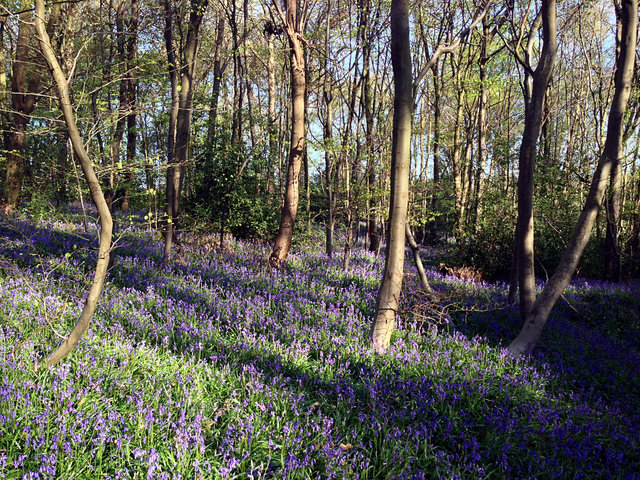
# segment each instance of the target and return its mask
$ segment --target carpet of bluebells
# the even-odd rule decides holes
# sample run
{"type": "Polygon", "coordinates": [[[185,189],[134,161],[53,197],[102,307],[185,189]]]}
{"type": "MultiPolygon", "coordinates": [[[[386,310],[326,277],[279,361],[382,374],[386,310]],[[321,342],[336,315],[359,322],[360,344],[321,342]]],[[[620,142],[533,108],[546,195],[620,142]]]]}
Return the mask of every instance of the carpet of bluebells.
{"type": "Polygon", "coordinates": [[[426,304],[409,259],[397,330],[388,355],[374,355],[367,342],[381,271],[381,260],[358,248],[349,270],[343,273],[340,258],[327,259],[319,239],[294,245],[286,269],[279,272],[265,268],[269,245],[233,241],[232,251],[217,252],[212,237],[182,234],[180,250],[170,266],[161,265],[162,243],[156,234],[140,226],[121,227],[104,293],[89,332],[69,358],[49,370],[35,368],[77,321],[95,262],[98,235],[69,220],[0,218],[0,478],[43,479],[521,479],[640,479],[640,298],[638,285],[574,281],[555,309],[535,354],[514,361],[503,348],[518,331],[518,306],[507,306],[505,284],[472,284],[428,270],[428,276],[443,299],[438,306],[426,304]]]}

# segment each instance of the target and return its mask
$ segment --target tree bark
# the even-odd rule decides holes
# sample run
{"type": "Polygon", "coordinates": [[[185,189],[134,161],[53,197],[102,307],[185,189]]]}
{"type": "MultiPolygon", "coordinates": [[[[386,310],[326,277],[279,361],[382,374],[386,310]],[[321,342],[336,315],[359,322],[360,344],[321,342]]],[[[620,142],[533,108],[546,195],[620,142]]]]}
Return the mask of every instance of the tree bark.
{"type": "Polygon", "coordinates": [[[268,262],[272,268],[281,268],[286,261],[292,240],[299,199],[299,177],[304,149],[305,135],[304,113],[305,107],[305,60],[302,45],[302,32],[299,17],[297,11],[297,0],[286,0],[285,8],[286,14],[282,11],[277,0],[274,0],[274,6],[279,11],[283,24],[283,28],[287,35],[289,42],[290,66],[292,101],[290,149],[288,158],[286,187],[279,228],[271,255],[268,262]]]}
{"type": "Polygon", "coordinates": [[[26,142],[26,132],[30,117],[40,97],[38,93],[41,77],[39,72],[30,68],[31,60],[29,52],[29,42],[32,37],[32,25],[30,21],[31,12],[22,12],[19,17],[18,37],[15,58],[12,65],[11,90],[11,98],[13,113],[13,120],[9,136],[4,196],[2,200],[2,208],[5,213],[10,214],[19,206],[21,200],[24,169],[24,153],[26,142]]]}
{"type": "Polygon", "coordinates": [[[473,217],[474,230],[477,231],[482,217],[482,199],[484,192],[484,180],[485,176],[484,171],[487,161],[487,108],[488,98],[487,65],[489,58],[489,49],[493,35],[486,17],[482,21],[483,28],[482,32],[481,47],[479,63],[479,79],[480,95],[478,109],[478,154],[477,167],[475,173],[475,193],[473,217]]]}
{"type": "Polygon", "coordinates": [[[169,115],[167,150],[166,197],[166,226],[164,234],[165,240],[163,259],[165,264],[170,261],[174,238],[175,224],[174,218],[177,214],[177,196],[180,189],[181,177],[181,170],[175,159],[176,127],[179,108],[178,73],[178,67],[173,38],[173,9],[171,0],[164,0],[165,26],[164,34],[168,65],[168,70],[172,102],[169,115]]]}
{"type": "Polygon", "coordinates": [[[416,266],[424,293],[426,294],[431,301],[438,301],[437,297],[430,285],[426,276],[420,255],[420,249],[414,238],[408,220],[406,223],[405,231],[407,242],[411,248],[416,266]]]}
{"type": "Polygon", "coordinates": [[[333,182],[333,169],[334,161],[332,157],[333,147],[333,102],[332,81],[329,70],[330,45],[329,40],[330,36],[331,0],[327,0],[327,11],[325,19],[324,61],[323,99],[325,107],[325,115],[323,129],[323,134],[325,167],[326,201],[327,217],[325,231],[325,250],[328,257],[332,259],[333,253],[334,213],[333,182]]]}
{"type": "Polygon", "coordinates": [[[391,52],[394,77],[394,104],[391,173],[391,195],[389,213],[389,224],[388,241],[383,278],[377,296],[375,316],[370,335],[372,345],[376,352],[383,353],[389,348],[392,333],[395,327],[395,320],[403,277],[406,220],[408,203],[411,133],[413,107],[412,80],[412,70],[410,50],[408,4],[407,0],[391,0],[391,52]]]}
{"type": "Polygon", "coordinates": [[[614,83],[614,93],[609,115],[605,144],[593,177],[588,195],[578,221],[560,262],[554,273],[529,311],[519,335],[515,338],[508,348],[513,355],[521,355],[531,351],[539,339],[550,312],[559,297],[569,283],[584,249],[588,243],[596,217],[602,205],[608,180],[622,148],[622,123],[629,99],[634,68],[637,33],[638,0],[622,0],[617,10],[621,20],[620,52],[617,59],[614,83]]]}
{"type": "Polygon", "coordinates": [[[196,64],[199,42],[199,31],[209,0],[191,0],[189,25],[186,40],[181,51],[180,88],[177,88],[177,78],[176,61],[173,47],[171,17],[171,0],[165,0],[166,27],[165,32],[172,90],[172,108],[170,116],[169,141],[169,166],[167,174],[167,227],[165,233],[165,246],[163,259],[166,264],[170,261],[172,245],[175,241],[176,231],[180,213],[180,197],[186,169],[193,97],[193,85],[196,69],[196,64]],[[171,122],[175,114],[175,141],[173,138],[171,122]]]}
{"type": "Polygon", "coordinates": [[[224,69],[221,59],[221,49],[224,38],[225,16],[220,12],[216,29],[216,39],[214,51],[213,81],[210,100],[209,113],[207,136],[207,148],[212,149],[215,141],[217,125],[218,107],[221,86],[222,76],[224,69]]]}
{"type": "Polygon", "coordinates": [[[555,0],[542,0],[541,14],[543,33],[543,46],[539,62],[532,76],[533,81],[530,101],[525,103],[525,123],[519,156],[518,197],[518,217],[516,231],[517,239],[520,307],[520,317],[524,321],[527,317],[535,300],[536,293],[534,259],[533,181],[537,142],[541,127],[543,117],[542,112],[547,87],[553,68],[557,46],[556,29],[556,5],[555,0]]]}
{"type": "Polygon", "coordinates": [[[135,162],[137,139],[137,116],[136,112],[137,90],[138,82],[136,65],[139,15],[140,9],[138,0],[131,0],[131,7],[130,16],[126,24],[125,52],[126,78],[126,114],[127,136],[126,165],[128,172],[127,183],[126,181],[124,196],[121,207],[123,211],[129,210],[133,185],[135,180],[136,167],[135,162]]]}
{"type": "Polygon", "coordinates": [[[107,272],[111,247],[112,227],[112,218],[93,168],[91,160],[84,146],[76,124],[69,95],[68,83],[51,46],[50,38],[45,29],[44,22],[45,13],[44,0],[35,0],[35,26],[40,47],[49,67],[57,88],[61,109],[63,113],[75,154],[79,159],[94,202],[98,210],[101,228],[97,262],[92,283],[80,317],[76,325],[65,341],[45,359],[46,366],[54,365],[68,355],[79,341],[86,330],[94,314],[97,303],[102,291],[107,272]]]}

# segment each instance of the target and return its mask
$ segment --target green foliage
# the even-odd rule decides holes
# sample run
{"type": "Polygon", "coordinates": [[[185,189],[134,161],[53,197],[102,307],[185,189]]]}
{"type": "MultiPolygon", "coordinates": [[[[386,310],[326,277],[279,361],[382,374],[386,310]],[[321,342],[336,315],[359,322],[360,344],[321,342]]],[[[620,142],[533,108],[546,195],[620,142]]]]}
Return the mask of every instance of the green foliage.
{"type": "Polygon", "coordinates": [[[263,158],[257,155],[248,159],[244,158],[246,151],[240,147],[235,149],[222,139],[217,149],[208,149],[200,160],[192,178],[194,194],[186,197],[184,202],[185,210],[191,218],[194,225],[203,223],[214,226],[215,231],[224,222],[226,231],[230,231],[236,238],[265,238],[271,235],[277,227],[277,216],[279,212],[279,200],[265,191],[263,173],[265,166],[263,158]],[[246,163],[243,172],[239,172],[245,159],[246,163]]]}

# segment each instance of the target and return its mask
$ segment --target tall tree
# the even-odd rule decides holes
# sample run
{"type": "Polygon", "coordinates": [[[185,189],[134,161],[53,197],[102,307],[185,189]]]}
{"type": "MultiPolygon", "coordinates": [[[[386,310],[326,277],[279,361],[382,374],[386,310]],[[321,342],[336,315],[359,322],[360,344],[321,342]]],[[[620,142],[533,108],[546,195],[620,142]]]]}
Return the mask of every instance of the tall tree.
{"type": "Polygon", "coordinates": [[[395,318],[401,290],[403,276],[405,245],[405,235],[409,189],[410,152],[413,106],[413,89],[412,66],[410,50],[408,2],[404,0],[391,0],[391,52],[394,76],[394,103],[391,172],[391,196],[390,200],[388,241],[384,272],[381,285],[377,294],[376,311],[370,334],[373,347],[377,352],[383,353],[388,349],[395,324],[395,318]]]}
{"type": "Polygon", "coordinates": [[[280,16],[283,28],[288,38],[289,48],[292,104],[291,105],[291,125],[290,148],[288,159],[286,179],[286,187],[280,222],[273,249],[269,259],[269,265],[274,268],[280,268],[286,260],[292,242],[293,232],[299,201],[299,177],[304,149],[305,135],[305,124],[304,119],[306,86],[305,59],[303,48],[303,16],[304,8],[298,10],[297,0],[285,0],[285,12],[281,8],[277,0],[273,0],[273,4],[280,16]]]}
{"type": "MultiPolygon", "coordinates": [[[[34,60],[31,50],[31,42],[33,38],[33,28],[30,11],[25,11],[19,14],[18,34],[14,60],[12,64],[11,89],[11,99],[13,114],[11,132],[9,137],[4,197],[1,202],[3,211],[10,214],[19,206],[22,194],[27,127],[36,104],[40,98],[41,70],[34,60]]],[[[46,28],[50,31],[58,20],[61,4],[56,4],[52,11],[46,28]]]]}
{"type": "Polygon", "coordinates": [[[79,341],[86,330],[92,318],[105,281],[110,254],[113,223],[109,209],[102,192],[99,182],[93,169],[92,162],[85,148],[74,117],[74,113],[69,94],[69,85],[52,48],[50,38],[45,28],[44,20],[45,16],[44,0],[35,0],[35,26],[40,47],[48,65],[55,83],[58,93],[60,105],[75,153],[80,161],[93,200],[98,210],[100,221],[100,238],[97,261],[92,283],[78,322],[69,335],[56,350],[45,359],[46,366],[54,365],[68,355],[79,341]]]}
{"type": "Polygon", "coordinates": [[[521,331],[508,348],[513,354],[518,355],[531,351],[539,339],[550,312],[555,303],[569,283],[584,249],[588,243],[593,225],[597,215],[602,206],[608,181],[621,152],[623,132],[622,125],[630,94],[634,68],[638,21],[638,0],[622,0],[615,6],[620,19],[619,52],[616,62],[614,82],[614,93],[609,113],[606,138],[602,153],[592,179],[588,195],[577,223],[559,264],[541,293],[528,311],[521,331]]]}
{"type": "Polygon", "coordinates": [[[526,71],[525,88],[525,122],[519,154],[518,199],[518,217],[516,229],[516,240],[520,302],[520,314],[523,321],[527,318],[535,299],[534,236],[533,201],[533,181],[537,144],[543,119],[543,107],[548,84],[553,68],[557,48],[556,19],[556,0],[543,0],[540,13],[535,22],[541,22],[543,33],[543,45],[539,60],[535,71],[531,69],[530,54],[535,35],[530,35],[526,58],[522,59],[516,48],[514,52],[526,71]]]}
{"type": "Polygon", "coordinates": [[[126,21],[126,26],[125,31],[126,35],[124,44],[126,53],[125,57],[126,75],[125,79],[126,83],[126,116],[127,138],[126,163],[128,174],[126,181],[123,200],[121,208],[125,211],[129,209],[136,168],[135,162],[137,139],[137,130],[136,126],[137,122],[136,104],[137,100],[138,75],[136,66],[138,45],[138,28],[140,7],[139,6],[138,0],[131,0],[131,5],[129,16],[126,21]]]}
{"type": "Polygon", "coordinates": [[[179,71],[176,57],[173,36],[173,11],[171,0],[165,0],[165,40],[167,52],[172,101],[169,129],[167,183],[166,189],[167,219],[163,260],[166,263],[170,261],[172,248],[175,238],[176,229],[180,213],[180,197],[186,168],[193,100],[194,80],[196,69],[196,62],[200,37],[200,28],[209,0],[191,0],[189,22],[186,39],[182,45],[180,54],[181,64],[179,71]],[[180,77],[180,85],[178,85],[178,72],[180,77]]]}

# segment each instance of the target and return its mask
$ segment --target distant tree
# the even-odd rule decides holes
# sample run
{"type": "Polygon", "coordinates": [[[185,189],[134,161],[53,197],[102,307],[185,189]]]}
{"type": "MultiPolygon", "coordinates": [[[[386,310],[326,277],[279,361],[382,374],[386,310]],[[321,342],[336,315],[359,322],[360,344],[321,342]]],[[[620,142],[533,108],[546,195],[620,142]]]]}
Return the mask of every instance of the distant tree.
{"type": "MultiPolygon", "coordinates": [[[[8,149],[4,195],[1,203],[3,212],[10,214],[19,206],[22,194],[23,180],[25,164],[25,150],[28,125],[37,102],[41,97],[41,86],[42,72],[37,59],[32,52],[33,28],[30,11],[25,11],[19,14],[19,22],[17,42],[14,59],[12,63],[11,86],[11,100],[13,116],[8,145],[8,149]]],[[[50,31],[57,23],[61,7],[59,3],[54,6],[46,28],[50,31]]]]}
{"type": "Polygon", "coordinates": [[[57,59],[44,23],[45,15],[44,0],[35,0],[35,12],[34,19],[37,38],[57,89],[60,105],[72,144],[76,155],[80,161],[93,201],[97,208],[100,220],[100,238],[97,261],[92,283],[82,311],[77,323],[69,335],[56,350],[45,359],[46,366],[54,365],[67,356],[79,341],[86,330],[94,314],[97,303],[102,291],[107,272],[111,248],[112,228],[112,218],[90,158],[85,148],[75,120],[73,106],[70,99],[68,81],[57,59]]]}
{"type": "Polygon", "coordinates": [[[273,269],[282,267],[288,255],[292,240],[299,199],[299,177],[304,149],[305,135],[305,95],[306,91],[305,58],[303,48],[303,16],[304,8],[298,10],[297,0],[286,0],[284,12],[280,6],[278,0],[274,0],[273,4],[280,16],[283,29],[289,41],[290,53],[291,96],[292,95],[290,148],[287,167],[286,182],[286,187],[279,228],[269,260],[269,264],[273,269]]]}
{"type": "Polygon", "coordinates": [[[163,261],[169,263],[180,213],[180,198],[186,168],[193,100],[196,60],[200,38],[200,28],[209,0],[191,0],[189,21],[186,39],[181,46],[179,54],[179,61],[175,50],[173,29],[174,13],[173,5],[171,0],[165,0],[164,4],[165,24],[164,32],[168,64],[172,103],[169,118],[169,128],[167,150],[168,167],[167,171],[166,196],[167,212],[163,261]]]}
{"type": "Polygon", "coordinates": [[[619,51],[616,61],[614,84],[614,93],[609,114],[605,144],[592,179],[589,192],[575,228],[558,266],[533,305],[527,310],[523,326],[519,334],[508,347],[513,354],[520,355],[531,351],[539,339],[550,312],[555,303],[569,283],[584,249],[588,242],[595,219],[602,206],[609,178],[618,161],[622,146],[623,130],[623,122],[629,99],[635,63],[638,20],[638,0],[622,0],[615,5],[619,19],[619,51]]]}

